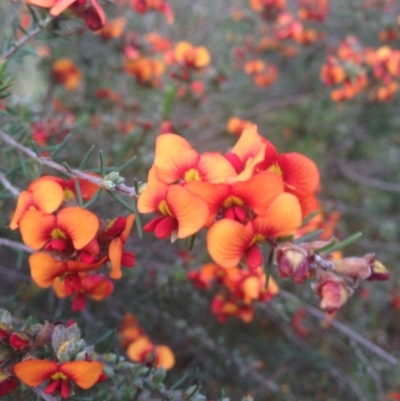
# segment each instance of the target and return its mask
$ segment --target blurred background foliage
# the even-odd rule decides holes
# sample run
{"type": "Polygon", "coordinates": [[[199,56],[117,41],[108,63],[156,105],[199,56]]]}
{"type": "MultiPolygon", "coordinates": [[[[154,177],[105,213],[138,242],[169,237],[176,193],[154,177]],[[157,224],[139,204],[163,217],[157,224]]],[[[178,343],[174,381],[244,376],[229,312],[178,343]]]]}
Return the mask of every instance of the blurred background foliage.
{"type": "MultiPolygon", "coordinates": [[[[280,152],[298,151],[317,162],[322,176],[319,197],[325,212],[339,211],[341,215],[335,234],[340,239],[361,230],[364,237],[344,250],[344,254],[353,255],[375,252],[391,273],[390,283],[363,283],[335,319],[399,358],[400,318],[398,261],[399,253],[400,142],[399,95],[388,102],[371,102],[364,93],[345,102],[333,102],[320,78],[320,70],[327,53],[349,35],[356,35],[362,45],[376,48],[383,45],[378,36],[382,28],[395,22],[400,10],[397,1],[388,13],[380,3],[368,8],[362,0],[330,0],[328,17],[319,27],[325,38],[307,46],[295,45],[297,54],[291,58],[276,50],[257,51],[257,57],[278,67],[278,79],[269,87],[257,87],[237,63],[234,52],[262,37],[266,23],[244,0],[171,0],[176,22],[168,26],[163,15],[156,13],[140,15],[120,2],[103,2],[109,20],[123,15],[126,19],[124,34],[107,40],[83,27],[80,21],[61,17],[13,56],[5,72],[14,78],[10,96],[1,102],[0,128],[27,144],[32,141],[32,123],[57,118],[52,136],[41,150],[50,151],[70,132],[72,138],[53,159],[77,167],[93,143],[97,148],[86,165],[88,169],[99,169],[98,150],[104,150],[107,166],[119,166],[136,155],[136,162],[122,173],[129,186],[137,180],[145,183],[153,158],[154,142],[164,120],[170,120],[176,132],[185,137],[199,151],[227,151],[237,139],[225,130],[229,117],[236,116],[256,123],[261,134],[273,142],[280,152]],[[144,85],[124,71],[123,54],[129,32],[143,48],[144,35],[155,31],[175,43],[182,40],[207,47],[211,54],[211,66],[197,74],[206,86],[203,94],[173,95],[170,114],[165,115],[166,100],[177,81],[165,73],[156,87],[144,85]],[[70,91],[55,81],[51,71],[54,60],[71,58],[82,74],[78,89],[70,91]],[[102,98],[97,92],[106,87],[118,95],[120,102],[102,98]]],[[[108,330],[117,328],[124,314],[131,311],[153,340],[170,346],[177,358],[176,366],[168,373],[167,383],[172,384],[185,374],[201,384],[202,392],[211,400],[226,395],[236,400],[247,393],[260,400],[348,401],[383,400],[390,391],[400,391],[400,370],[361,345],[350,334],[341,332],[307,309],[301,321],[304,332],[301,336],[293,320],[301,307],[311,308],[319,303],[308,284],[295,285],[290,281],[278,280],[279,285],[294,296],[280,296],[257,308],[254,320],[248,324],[234,318],[220,325],[209,309],[213,293],[196,289],[187,278],[187,271],[209,261],[203,237],[197,238],[193,251],[187,252],[188,242],[162,243],[147,233],[142,240],[134,232],[128,240],[129,249],[137,254],[137,263],[115,285],[114,295],[100,303],[90,301],[82,313],[70,312],[70,301],[57,298],[51,290],[40,290],[30,281],[25,253],[0,244],[0,303],[17,317],[35,316],[38,320],[66,321],[72,317],[82,327],[85,340],[93,342],[108,330]]],[[[41,173],[54,174],[3,145],[0,149],[0,170],[20,190],[41,173]]],[[[1,47],[6,48],[15,38],[15,26],[28,11],[22,1],[3,0],[0,5],[1,47]]],[[[7,229],[15,204],[13,196],[0,183],[0,237],[20,242],[19,234],[7,229]]],[[[100,216],[127,214],[122,207],[104,193],[91,209],[100,216]]],[[[398,38],[390,46],[398,49],[400,42],[398,38]]],[[[102,400],[94,389],[90,397],[102,400]]],[[[106,399],[115,399],[111,390],[106,399]]]]}

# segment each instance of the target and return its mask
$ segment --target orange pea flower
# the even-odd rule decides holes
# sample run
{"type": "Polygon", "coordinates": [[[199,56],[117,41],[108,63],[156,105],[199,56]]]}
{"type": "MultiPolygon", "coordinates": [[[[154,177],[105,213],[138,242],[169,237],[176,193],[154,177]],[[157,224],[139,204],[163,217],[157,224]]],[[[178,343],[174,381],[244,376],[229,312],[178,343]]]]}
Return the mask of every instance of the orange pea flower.
{"type": "Polygon", "coordinates": [[[65,261],[59,260],[48,254],[43,252],[36,252],[29,256],[29,263],[31,275],[34,282],[41,288],[49,288],[57,277],[64,277],[64,282],[67,294],[70,295],[77,290],[80,290],[81,282],[78,273],[96,270],[104,263],[107,257],[102,258],[96,263],[90,263],[92,264],[71,260],[65,261]]]}
{"type": "Polygon", "coordinates": [[[217,319],[219,323],[224,323],[230,317],[237,317],[246,323],[248,323],[252,321],[254,317],[254,308],[250,305],[245,305],[241,304],[239,300],[234,297],[227,297],[221,294],[217,294],[214,298],[211,304],[211,310],[213,314],[217,315],[217,319]]]}
{"type": "Polygon", "coordinates": [[[41,177],[32,182],[28,187],[26,191],[22,191],[18,197],[17,206],[10,224],[10,228],[14,230],[19,227],[20,220],[29,209],[35,209],[47,213],[52,213],[58,209],[64,199],[64,192],[62,187],[51,179],[46,177],[41,177]]]}
{"type": "Polygon", "coordinates": [[[92,30],[96,30],[101,28],[105,25],[106,17],[103,10],[96,0],[25,0],[27,4],[45,8],[50,8],[49,14],[56,17],[68,9],[72,11],[80,17],[84,18],[87,26],[92,30]]]}
{"type": "Polygon", "coordinates": [[[103,28],[97,32],[102,38],[102,39],[106,41],[106,40],[120,38],[122,35],[125,27],[127,23],[127,19],[125,17],[121,17],[116,19],[105,24],[103,28]]]}
{"type": "MultiPolygon", "coordinates": [[[[110,261],[111,261],[112,269],[109,276],[113,279],[118,279],[122,277],[121,269],[121,265],[128,267],[134,267],[135,257],[134,253],[122,250],[125,244],[131,231],[133,224],[135,220],[135,215],[131,214],[126,218],[120,217],[116,219],[111,222],[113,224],[108,223],[108,231],[110,231],[112,227],[118,225],[119,228],[111,241],[109,245],[109,249],[108,253],[110,261]]],[[[102,235],[103,239],[107,233],[107,229],[102,235]]]]}
{"type": "Polygon", "coordinates": [[[14,367],[14,373],[23,383],[31,387],[36,387],[47,381],[49,381],[44,391],[47,394],[60,393],[63,398],[68,398],[72,391],[72,384],[74,383],[79,387],[85,390],[91,388],[99,379],[103,369],[102,363],[95,361],[75,361],[62,363],[58,363],[54,361],[42,360],[28,360],[17,363],[14,367]]]}
{"type": "Polygon", "coordinates": [[[62,58],[64,59],[59,59],[54,62],[52,68],[52,73],[54,78],[56,82],[61,84],[65,86],[69,90],[74,90],[78,88],[82,78],[81,72],[72,60],[67,58],[62,58]]]}
{"type": "Polygon", "coordinates": [[[139,363],[144,363],[146,362],[158,368],[162,367],[166,370],[170,370],[175,364],[175,357],[173,353],[169,347],[165,345],[154,345],[150,339],[146,336],[142,336],[128,346],[127,353],[128,357],[133,361],[139,363]]]}
{"type": "Polygon", "coordinates": [[[176,62],[181,64],[187,67],[192,68],[199,69],[207,67],[211,61],[211,57],[207,49],[202,46],[198,47],[194,47],[190,42],[183,41],[176,44],[174,51],[174,58],[176,62]]]}
{"type": "MultiPolygon", "coordinates": [[[[156,218],[145,225],[143,229],[149,232],[154,231],[157,238],[167,238],[172,235],[176,235],[177,238],[185,238],[194,234],[202,228],[206,223],[209,215],[208,206],[204,200],[179,185],[173,185],[169,186],[163,182],[153,178],[149,180],[146,188],[140,196],[138,203],[138,209],[140,213],[160,212],[161,216],[156,218]]],[[[154,172],[148,176],[154,175],[154,172]]]]}
{"type": "Polygon", "coordinates": [[[143,57],[137,58],[139,59],[126,60],[124,66],[125,71],[129,74],[134,76],[138,82],[145,85],[149,85],[154,87],[159,85],[161,77],[165,69],[164,63],[159,60],[143,57]]]}
{"type": "Polygon", "coordinates": [[[100,224],[96,215],[89,211],[80,207],[70,207],[59,210],[58,215],[48,214],[36,209],[31,209],[26,212],[20,222],[20,229],[23,241],[28,246],[36,250],[45,247],[46,250],[52,250],[65,251],[69,249],[73,249],[80,250],[90,243],[96,236],[100,224]]]}
{"type": "Polygon", "coordinates": [[[221,183],[226,181],[226,177],[231,176],[236,176],[235,170],[225,157],[217,153],[206,152],[200,155],[185,139],[175,134],[170,133],[157,136],[156,143],[154,169],[158,179],[168,184],[174,183],[178,181],[206,181],[214,183],[221,183]]]}
{"type": "Polygon", "coordinates": [[[120,343],[122,348],[126,348],[132,343],[144,335],[144,330],[140,327],[138,322],[136,318],[133,314],[128,312],[129,313],[125,313],[124,317],[120,325],[119,338],[120,343]]]}
{"type": "Polygon", "coordinates": [[[203,289],[207,289],[211,288],[212,281],[220,282],[227,273],[228,270],[214,263],[207,263],[201,267],[200,271],[192,271],[188,272],[188,279],[192,281],[197,288],[203,289]]]}
{"type": "Polygon", "coordinates": [[[243,223],[247,221],[254,212],[257,215],[263,215],[274,198],[282,192],[284,187],[282,178],[273,173],[264,171],[259,173],[252,177],[247,181],[239,181],[228,184],[212,184],[207,182],[197,181],[188,182],[185,186],[186,189],[203,199],[208,204],[210,216],[206,225],[211,225],[221,210],[223,217],[237,220],[243,223]]]}
{"type": "Polygon", "coordinates": [[[255,124],[250,121],[241,119],[237,117],[231,117],[228,121],[226,127],[228,132],[231,134],[239,136],[242,134],[245,129],[250,127],[255,124]]]}
{"type": "Polygon", "coordinates": [[[259,164],[263,162],[269,154],[270,150],[274,152],[273,157],[275,157],[276,153],[275,147],[268,141],[259,135],[256,124],[244,130],[235,145],[230,152],[226,153],[225,157],[226,157],[234,168],[237,174],[227,177],[227,181],[230,182],[239,180],[244,181],[248,180],[254,173],[259,164]]]}
{"type": "MultiPolygon", "coordinates": [[[[113,291],[114,287],[112,282],[101,274],[94,274],[88,275],[84,273],[79,273],[80,281],[80,289],[78,290],[74,289],[74,292],[72,293],[73,299],[71,307],[72,311],[80,311],[84,309],[86,302],[86,297],[90,297],[96,301],[100,301],[108,297],[113,291]]],[[[53,283],[53,288],[56,294],[59,298],[63,298],[72,295],[67,292],[64,279],[57,277],[53,283]]]]}
{"type": "Polygon", "coordinates": [[[254,269],[263,264],[263,258],[257,244],[267,239],[273,239],[292,234],[301,224],[302,218],[300,205],[296,197],[287,193],[281,193],[271,203],[263,216],[259,216],[244,225],[237,221],[229,219],[224,219],[220,220],[211,226],[207,234],[207,248],[213,260],[218,264],[224,267],[229,268],[237,266],[244,255],[249,269],[254,269]]]}

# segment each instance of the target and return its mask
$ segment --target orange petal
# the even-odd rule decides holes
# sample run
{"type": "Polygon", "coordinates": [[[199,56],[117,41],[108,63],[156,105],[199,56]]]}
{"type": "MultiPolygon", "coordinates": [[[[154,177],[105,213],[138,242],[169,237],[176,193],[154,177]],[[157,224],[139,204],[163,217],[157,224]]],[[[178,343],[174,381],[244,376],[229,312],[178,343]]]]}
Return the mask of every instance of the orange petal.
{"type": "Polygon", "coordinates": [[[203,68],[209,65],[211,61],[211,57],[209,52],[208,51],[206,47],[200,46],[195,49],[196,53],[195,66],[197,68],[203,68]]]}
{"type": "Polygon", "coordinates": [[[246,162],[249,158],[253,158],[259,151],[263,144],[262,137],[258,133],[257,126],[253,124],[253,126],[246,128],[231,151],[233,153],[237,155],[242,162],[246,162]]]}
{"type": "Polygon", "coordinates": [[[55,4],[54,4],[50,10],[50,15],[54,16],[58,16],[59,15],[64,11],[71,5],[77,1],[78,0],[56,0],[55,4]]]}
{"type": "Polygon", "coordinates": [[[246,278],[243,283],[241,287],[241,288],[243,292],[243,301],[245,304],[249,304],[253,301],[258,299],[260,295],[260,282],[259,278],[254,276],[249,276],[251,277],[246,278]]]}
{"type": "Polygon", "coordinates": [[[150,339],[146,336],[141,336],[141,337],[129,345],[128,349],[127,350],[127,354],[128,358],[135,362],[144,362],[143,357],[143,356],[146,357],[146,354],[151,353],[154,348],[154,345],[150,339]]]}
{"type": "Polygon", "coordinates": [[[197,165],[199,157],[198,153],[191,146],[185,139],[175,134],[163,134],[157,137],[156,144],[154,166],[158,179],[168,184],[173,183],[180,179],[184,179],[185,173],[193,168],[197,170],[197,165]]]}
{"type": "Polygon", "coordinates": [[[70,207],[61,210],[57,215],[57,226],[71,238],[75,249],[79,250],[86,246],[96,235],[100,224],[96,215],[89,211],[80,207],[70,207]]]}
{"type": "Polygon", "coordinates": [[[227,178],[228,177],[237,175],[235,170],[231,163],[222,155],[217,153],[211,152],[201,154],[198,163],[198,170],[200,174],[202,180],[213,183],[225,183],[227,178]]]}
{"type": "Polygon", "coordinates": [[[112,269],[109,275],[112,279],[119,279],[122,277],[121,266],[122,254],[123,248],[123,244],[120,238],[115,238],[110,242],[108,253],[111,264],[112,265],[112,269]]]}
{"type": "Polygon", "coordinates": [[[46,214],[38,210],[34,209],[29,209],[24,215],[19,224],[21,233],[22,239],[25,244],[33,249],[38,250],[42,248],[51,237],[51,232],[56,226],[56,217],[51,214],[46,214]]]}
{"type": "Polygon", "coordinates": [[[26,0],[26,3],[31,5],[40,7],[49,8],[53,6],[56,1],[57,0],[26,0]]]}
{"type": "Polygon", "coordinates": [[[36,208],[46,213],[52,213],[59,208],[64,199],[64,191],[61,185],[52,179],[45,177],[43,177],[31,183],[28,189],[32,194],[32,202],[36,208]]]}
{"type": "Polygon", "coordinates": [[[206,226],[208,226],[214,223],[216,217],[219,209],[222,205],[225,199],[229,196],[230,190],[229,186],[224,184],[213,184],[208,182],[202,181],[192,181],[185,184],[184,188],[203,199],[207,203],[209,210],[209,217],[206,226]]]}
{"type": "Polygon", "coordinates": [[[148,180],[147,185],[143,192],[140,194],[137,206],[139,213],[150,213],[158,210],[159,205],[162,200],[165,200],[168,190],[168,185],[161,181],[157,179],[155,169],[151,168],[149,172],[148,180]]]}
{"type": "Polygon", "coordinates": [[[263,234],[267,238],[275,238],[290,235],[301,226],[302,220],[302,214],[300,205],[297,198],[293,195],[285,192],[277,196],[270,205],[264,215],[257,217],[253,220],[253,224],[255,232],[263,234]]]}
{"type": "Polygon", "coordinates": [[[11,230],[15,230],[19,226],[19,222],[24,215],[27,210],[32,206],[32,195],[30,192],[26,191],[22,191],[19,195],[18,197],[16,209],[13,215],[12,219],[10,223],[10,228],[11,230]]]}
{"type": "Polygon", "coordinates": [[[88,271],[96,270],[107,260],[107,256],[105,256],[97,262],[91,264],[83,262],[77,261],[72,261],[70,260],[66,262],[66,272],[73,273],[83,272],[88,271]]]}
{"type": "Polygon", "coordinates": [[[177,43],[174,50],[174,53],[176,61],[180,62],[184,62],[187,52],[192,50],[194,48],[193,47],[190,42],[182,41],[178,43],[177,43]]]}
{"type": "Polygon", "coordinates": [[[135,216],[134,214],[130,214],[126,219],[126,225],[123,231],[120,235],[121,240],[125,243],[131,231],[135,220],[135,216]]]}
{"type": "Polygon", "coordinates": [[[162,367],[166,370],[168,370],[172,368],[175,364],[175,357],[172,351],[168,346],[164,345],[159,345],[155,347],[156,362],[156,366],[157,368],[162,367]]]}
{"type": "Polygon", "coordinates": [[[64,298],[68,296],[67,291],[66,293],[65,287],[64,280],[59,277],[56,277],[53,282],[53,289],[56,294],[58,298],[64,298]]]}
{"type": "Polygon", "coordinates": [[[257,215],[261,215],[265,214],[269,205],[277,195],[283,192],[284,186],[282,178],[275,173],[267,172],[261,172],[254,176],[249,180],[244,182],[237,182],[231,185],[232,191],[232,195],[242,199],[257,215]]]}
{"type": "Polygon", "coordinates": [[[207,248],[213,260],[220,265],[227,268],[232,268],[238,265],[246,249],[250,244],[254,233],[251,225],[247,225],[245,226],[235,220],[227,219],[222,219],[211,226],[207,234],[207,248]]]}
{"type": "Polygon", "coordinates": [[[204,201],[199,197],[190,192],[183,187],[177,185],[173,185],[169,187],[166,199],[167,204],[173,215],[178,221],[178,232],[177,234],[178,238],[185,238],[194,234],[202,228],[207,221],[209,214],[208,207],[205,201],[204,201]]]}
{"type": "Polygon", "coordinates": [[[47,288],[51,286],[55,278],[61,276],[65,273],[66,269],[66,262],[59,261],[50,255],[46,253],[40,252],[32,254],[29,258],[29,263],[31,275],[33,280],[39,287],[43,288],[47,288]]]}
{"type": "Polygon", "coordinates": [[[37,387],[47,379],[51,377],[54,374],[58,372],[59,368],[58,364],[54,361],[42,360],[28,360],[17,363],[14,367],[14,372],[17,377],[25,384],[31,387],[37,387]]]}
{"type": "Polygon", "coordinates": [[[318,169],[315,163],[307,157],[301,154],[293,152],[279,155],[277,161],[282,171],[285,184],[289,191],[297,195],[306,195],[315,192],[319,184],[319,180],[320,178],[318,169]]]}
{"type": "Polygon", "coordinates": [[[93,299],[97,301],[101,301],[110,295],[113,291],[114,287],[112,282],[101,274],[92,274],[94,275],[89,275],[83,278],[82,283],[83,288],[86,293],[93,299]]]}
{"type": "Polygon", "coordinates": [[[60,367],[60,372],[64,373],[67,377],[76,383],[80,388],[84,389],[88,389],[96,383],[100,376],[102,372],[103,368],[103,364],[97,361],[73,361],[64,363],[60,367]]]}

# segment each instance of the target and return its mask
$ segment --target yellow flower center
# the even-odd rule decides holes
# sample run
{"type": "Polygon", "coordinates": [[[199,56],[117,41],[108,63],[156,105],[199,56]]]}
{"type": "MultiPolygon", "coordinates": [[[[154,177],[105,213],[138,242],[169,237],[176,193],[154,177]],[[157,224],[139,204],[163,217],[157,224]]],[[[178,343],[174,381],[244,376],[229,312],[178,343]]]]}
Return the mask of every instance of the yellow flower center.
{"type": "Polygon", "coordinates": [[[255,243],[262,242],[267,238],[261,234],[256,234],[253,238],[249,246],[253,245],[255,243]]]}
{"type": "Polygon", "coordinates": [[[61,372],[58,372],[54,374],[51,377],[51,379],[55,381],[56,380],[68,380],[68,377],[61,372]]]}
{"type": "Polygon", "coordinates": [[[194,168],[192,168],[185,172],[184,179],[185,182],[194,181],[201,181],[201,177],[199,171],[194,168]]]}
{"type": "Polygon", "coordinates": [[[74,192],[70,189],[68,189],[68,188],[64,190],[64,199],[67,200],[75,200],[75,196],[74,192]]]}
{"type": "Polygon", "coordinates": [[[159,204],[158,208],[161,213],[168,216],[173,217],[173,216],[165,200],[162,200],[159,204]]]}
{"type": "Polygon", "coordinates": [[[279,165],[276,162],[274,163],[269,167],[267,171],[275,173],[281,176],[283,175],[282,171],[279,165]]]}
{"type": "Polygon", "coordinates": [[[51,238],[54,239],[67,239],[67,237],[64,232],[59,229],[60,228],[56,228],[52,230],[51,234],[51,238]]]}
{"type": "Polygon", "coordinates": [[[241,199],[235,196],[230,196],[224,201],[223,206],[224,208],[228,208],[231,207],[235,205],[240,206],[242,206],[244,203],[241,199]]]}

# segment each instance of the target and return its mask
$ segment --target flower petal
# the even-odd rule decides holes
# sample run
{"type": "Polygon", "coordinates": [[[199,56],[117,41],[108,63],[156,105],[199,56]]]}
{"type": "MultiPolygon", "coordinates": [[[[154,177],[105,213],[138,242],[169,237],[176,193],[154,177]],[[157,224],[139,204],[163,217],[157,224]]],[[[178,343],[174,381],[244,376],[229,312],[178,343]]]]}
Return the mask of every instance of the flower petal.
{"type": "Polygon", "coordinates": [[[261,215],[265,214],[268,207],[275,197],[284,191],[284,186],[282,178],[276,174],[269,172],[261,172],[245,182],[237,182],[231,185],[232,191],[232,195],[242,199],[257,215],[261,215]]]}
{"type": "Polygon", "coordinates": [[[227,178],[228,177],[237,175],[235,170],[231,163],[222,155],[218,153],[214,152],[207,152],[200,155],[198,166],[198,170],[200,174],[202,181],[205,181],[213,183],[225,183],[227,178]]]}
{"type": "Polygon", "coordinates": [[[178,232],[177,234],[178,238],[185,238],[196,233],[198,231],[204,226],[207,221],[209,214],[208,207],[205,201],[204,201],[199,197],[190,192],[183,187],[177,185],[173,185],[169,187],[166,200],[169,208],[174,216],[178,221],[178,232]]]}
{"type": "Polygon", "coordinates": [[[253,223],[254,229],[256,233],[260,233],[267,238],[275,238],[290,235],[301,226],[302,220],[302,214],[300,205],[297,198],[293,195],[285,192],[275,198],[264,215],[254,218],[253,223]]]}
{"type": "Polygon", "coordinates": [[[47,288],[51,286],[55,278],[61,276],[65,273],[66,269],[66,262],[59,261],[50,255],[46,253],[41,252],[37,252],[29,256],[29,263],[31,275],[33,280],[39,287],[43,288],[47,288]]]}
{"type": "Polygon", "coordinates": [[[249,224],[245,226],[237,221],[229,219],[222,219],[211,226],[207,234],[207,248],[213,260],[220,265],[227,268],[232,268],[238,265],[245,251],[250,244],[254,233],[251,225],[249,224]]]}
{"type": "Polygon", "coordinates": [[[157,137],[156,144],[154,166],[158,179],[168,184],[173,183],[180,179],[184,179],[185,173],[192,168],[197,169],[197,165],[199,156],[196,150],[183,138],[175,134],[163,134],[157,137]]]}
{"type": "Polygon", "coordinates": [[[100,376],[102,372],[103,368],[103,363],[96,361],[73,361],[64,363],[60,367],[60,372],[64,373],[67,377],[76,383],[80,388],[84,389],[88,389],[96,383],[100,376]]]}
{"type": "Polygon", "coordinates": [[[53,361],[43,360],[28,360],[17,363],[14,367],[14,372],[17,377],[25,384],[31,387],[37,387],[47,379],[48,379],[54,374],[58,372],[59,368],[58,363],[53,361]]]}
{"type": "Polygon", "coordinates": [[[297,195],[307,195],[315,192],[319,184],[319,180],[320,178],[318,169],[315,163],[307,157],[298,153],[294,152],[279,155],[277,161],[282,171],[284,181],[286,186],[289,191],[297,195]]]}
{"type": "Polygon", "coordinates": [[[149,172],[147,185],[143,192],[140,194],[137,206],[139,213],[150,213],[158,210],[159,205],[162,200],[165,200],[168,189],[168,185],[158,179],[154,168],[151,168],[149,172]]]}
{"type": "Polygon", "coordinates": [[[108,254],[109,256],[112,267],[112,269],[109,275],[112,279],[119,279],[122,277],[121,266],[122,255],[123,245],[122,241],[119,237],[112,240],[109,246],[108,254]]]}
{"type": "Polygon", "coordinates": [[[71,238],[74,246],[77,250],[84,248],[96,235],[100,224],[96,215],[89,211],[80,207],[70,207],[61,210],[57,215],[57,226],[71,238]]]}
{"type": "Polygon", "coordinates": [[[58,16],[59,15],[74,3],[78,0],[56,0],[55,4],[54,4],[50,10],[50,15],[54,16],[58,16]]]}
{"type": "Polygon", "coordinates": [[[172,351],[168,346],[164,345],[159,345],[155,347],[156,363],[156,368],[162,367],[166,370],[168,370],[172,368],[175,364],[175,357],[172,351]]]}
{"type": "Polygon", "coordinates": [[[61,185],[55,181],[47,177],[43,177],[31,183],[28,189],[32,194],[32,202],[35,207],[40,210],[46,213],[52,213],[59,208],[64,199],[64,191],[61,185]]]}
{"type": "Polygon", "coordinates": [[[135,362],[140,362],[138,363],[144,362],[143,357],[146,358],[147,354],[152,352],[154,348],[154,345],[150,339],[146,336],[141,336],[141,337],[129,345],[128,349],[127,350],[127,354],[128,358],[135,362]]]}
{"type": "Polygon", "coordinates": [[[51,238],[51,232],[56,226],[56,217],[51,214],[47,214],[35,209],[29,209],[24,215],[19,224],[21,233],[22,239],[25,244],[33,249],[38,250],[42,248],[51,238]]]}

